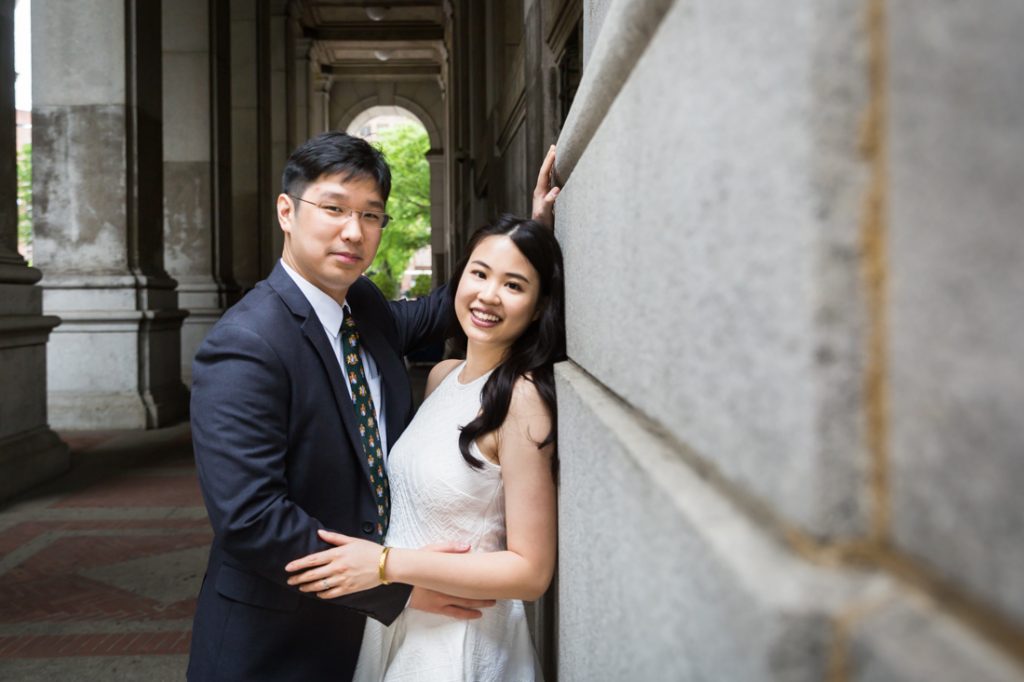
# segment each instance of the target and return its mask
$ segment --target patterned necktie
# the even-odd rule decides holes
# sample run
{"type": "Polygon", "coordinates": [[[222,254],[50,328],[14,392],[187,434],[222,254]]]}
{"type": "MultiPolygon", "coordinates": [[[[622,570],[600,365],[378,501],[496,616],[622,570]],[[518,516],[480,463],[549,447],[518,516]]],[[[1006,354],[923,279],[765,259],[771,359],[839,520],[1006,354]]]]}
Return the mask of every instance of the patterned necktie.
{"type": "Polygon", "coordinates": [[[346,306],[341,329],[343,359],[358,422],[363,452],[369,468],[371,485],[376,496],[378,518],[377,535],[383,538],[387,530],[390,510],[390,493],[387,475],[384,465],[382,446],[373,399],[368,386],[359,353],[359,335],[354,321],[348,308],[346,306]]]}

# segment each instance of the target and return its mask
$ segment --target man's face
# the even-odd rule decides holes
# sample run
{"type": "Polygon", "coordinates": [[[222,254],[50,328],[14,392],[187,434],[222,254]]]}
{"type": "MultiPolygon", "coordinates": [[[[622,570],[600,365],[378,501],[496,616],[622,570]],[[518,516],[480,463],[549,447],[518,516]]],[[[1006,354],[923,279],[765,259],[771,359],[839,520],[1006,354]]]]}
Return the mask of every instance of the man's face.
{"type": "Polygon", "coordinates": [[[369,177],[357,177],[343,180],[344,175],[338,174],[322,176],[305,188],[300,200],[285,194],[278,195],[277,204],[279,223],[285,235],[282,260],[307,280],[341,303],[350,287],[374,260],[383,229],[367,225],[357,212],[346,218],[338,218],[337,210],[323,209],[313,204],[384,213],[385,206],[375,180],[369,177]]]}

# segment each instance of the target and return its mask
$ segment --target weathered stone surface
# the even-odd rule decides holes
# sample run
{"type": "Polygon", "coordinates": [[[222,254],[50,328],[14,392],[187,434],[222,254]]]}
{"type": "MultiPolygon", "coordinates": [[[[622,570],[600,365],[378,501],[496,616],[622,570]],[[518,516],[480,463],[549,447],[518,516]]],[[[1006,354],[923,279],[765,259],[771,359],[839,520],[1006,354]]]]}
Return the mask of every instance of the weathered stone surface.
{"type": "Polygon", "coordinates": [[[33,80],[32,107],[103,105],[125,102],[125,6],[123,0],[81,0],[75,2],[73,12],[65,2],[37,2],[32,5],[33,80]]]}
{"type": "Polygon", "coordinates": [[[212,240],[210,161],[182,162],[164,162],[165,197],[164,204],[164,256],[167,269],[175,278],[205,276],[209,278],[211,274],[212,240]]]}
{"type": "Polygon", "coordinates": [[[1024,65],[1024,5],[1004,0],[978,12],[954,2],[899,2],[888,6],[891,61],[890,98],[890,297],[893,522],[896,542],[958,584],[964,585],[1024,627],[1024,427],[1024,193],[1024,93],[1020,83],[1024,65]]]}
{"type": "Polygon", "coordinates": [[[1006,656],[917,597],[908,595],[887,604],[856,623],[852,635],[851,649],[849,653],[849,679],[854,682],[1019,682],[1024,681],[1024,671],[1006,656]]]}
{"type": "Polygon", "coordinates": [[[35,264],[46,273],[59,272],[63,274],[93,271],[124,272],[127,268],[126,220],[125,123],[124,106],[114,104],[76,107],[35,107],[33,114],[33,170],[34,252],[35,264]]]}
{"type": "Polygon", "coordinates": [[[863,434],[864,294],[861,288],[857,238],[868,176],[857,147],[862,113],[868,100],[862,8],[835,1],[787,9],[753,2],[674,4],[580,158],[559,200],[557,229],[567,257],[569,356],[609,388],[788,519],[821,536],[845,536],[864,532],[867,522],[866,451],[863,434]]]}
{"type": "Polygon", "coordinates": [[[829,619],[848,600],[876,590],[880,586],[856,576],[817,569],[791,556],[685,464],[676,452],[577,367],[565,362],[557,368],[559,412],[559,680],[727,680],[731,682],[823,680],[833,636],[829,619]]]}

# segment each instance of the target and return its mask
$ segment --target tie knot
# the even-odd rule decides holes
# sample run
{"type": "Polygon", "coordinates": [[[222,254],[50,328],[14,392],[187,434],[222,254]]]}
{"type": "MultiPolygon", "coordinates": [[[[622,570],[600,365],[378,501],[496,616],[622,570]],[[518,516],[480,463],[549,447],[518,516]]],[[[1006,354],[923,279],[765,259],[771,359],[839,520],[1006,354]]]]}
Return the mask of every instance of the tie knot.
{"type": "Polygon", "coordinates": [[[353,331],[356,329],[356,325],[354,319],[351,314],[350,310],[346,307],[343,311],[343,318],[341,326],[341,329],[345,331],[353,331]]]}

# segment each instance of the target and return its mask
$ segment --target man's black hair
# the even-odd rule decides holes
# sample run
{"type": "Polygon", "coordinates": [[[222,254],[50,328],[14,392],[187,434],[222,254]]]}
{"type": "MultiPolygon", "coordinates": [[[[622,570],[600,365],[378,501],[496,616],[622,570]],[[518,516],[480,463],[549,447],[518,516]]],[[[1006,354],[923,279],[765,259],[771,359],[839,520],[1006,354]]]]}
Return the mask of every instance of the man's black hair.
{"type": "Polygon", "coordinates": [[[356,178],[372,178],[376,183],[382,199],[386,204],[391,188],[391,178],[390,169],[381,152],[362,139],[337,131],[328,131],[314,136],[294,150],[287,160],[282,176],[282,193],[301,197],[307,186],[322,176],[341,174],[344,182],[356,178]]]}

